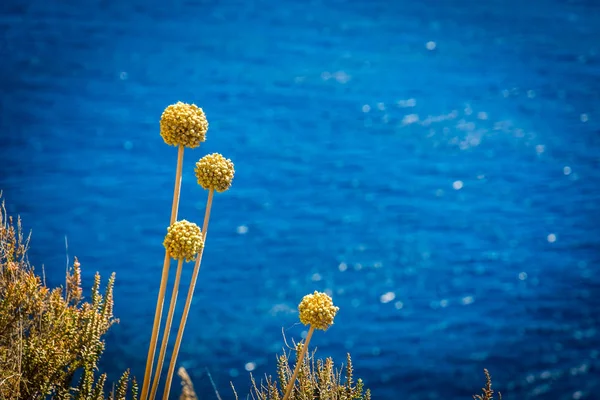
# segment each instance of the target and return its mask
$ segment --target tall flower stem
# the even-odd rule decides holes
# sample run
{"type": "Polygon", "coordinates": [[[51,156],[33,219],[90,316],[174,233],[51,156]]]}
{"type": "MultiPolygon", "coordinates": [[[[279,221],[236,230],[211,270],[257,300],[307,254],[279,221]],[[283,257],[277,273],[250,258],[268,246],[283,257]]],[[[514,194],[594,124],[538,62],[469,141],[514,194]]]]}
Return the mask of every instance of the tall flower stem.
{"type": "MultiPolygon", "coordinates": [[[[155,313],[152,333],[148,351],[144,378],[140,400],[146,400],[148,394],[150,381],[152,374],[153,365],[158,337],[168,279],[170,264],[170,255],[165,251],[161,280],[155,313]]],[[[170,221],[171,226],[177,219],[179,201],[181,186],[182,170],[184,150],[184,146],[180,145],[178,148],[178,154],[176,171],[175,184],[170,221]]]]}
{"type": "Polygon", "coordinates": [[[160,379],[162,369],[166,352],[170,332],[172,324],[173,316],[176,304],[183,263],[183,259],[178,259],[178,265],[169,308],[161,345],[154,380],[152,386],[150,397],[150,400],[154,400],[160,379]]]}
{"type": "Polygon", "coordinates": [[[311,325],[304,343],[300,354],[298,359],[292,376],[287,386],[285,394],[283,400],[288,400],[290,396],[296,379],[304,357],[306,353],[313,333],[315,328],[311,325]]]}
{"type": "MultiPolygon", "coordinates": [[[[212,202],[214,194],[214,190],[212,187],[209,191],[206,208],[205,211],[205,216],[204,218],[202,232],[204,242],[206,239],[207,231],[209,222],[212,205],[212,202]]],[[[198,267],[199,269],[199,265],[198,263],[198,267]]]]}
{"type": "MultiPolygon", "coordinates": [[[[169,366],[167,377],[164,390],[163,399],[168,399],[170,392],[171,384],[173,377],[176,363],[181,343],[193,297],[197,280],[199,274],[204,246],[197,255],[195,264],[190,284],[182,317],[178,331],[169,366]]],[[[214,193],[214,189],[209,189],[208,197],[202,231],[204,243],[206,243],[206,238],[212,203],[214,193]]]]}

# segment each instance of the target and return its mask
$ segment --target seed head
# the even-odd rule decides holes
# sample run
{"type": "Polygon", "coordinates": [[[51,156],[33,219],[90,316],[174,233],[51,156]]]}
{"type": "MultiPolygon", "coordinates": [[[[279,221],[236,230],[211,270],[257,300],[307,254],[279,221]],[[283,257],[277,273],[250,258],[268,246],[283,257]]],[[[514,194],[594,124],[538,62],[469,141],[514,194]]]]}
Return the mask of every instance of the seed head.
{"type": "Polygon", "coordinates": [[[182,220],[176,222],[167,229],[167,234],[163,243],[164,246],[170,256],[174,259],[178,260],[185,259],[185,261],[189,261],[193,260],[198,252],[202,249],[204,245],[201,230],[197,225],[186,220],[182,220]]]}
{"type": "Polygon", "coordinates": [[[223,192],[230,188],[235,172],[233,162],[229,159],[224,158],[220,153],[214,153],[201,158],[196,164],[195,172],[198,184],[205,189],[213,189],[219,192],[223,192]]]}
{"type": "Polygon", "coordinates": [[[190,148],[195,148],[205,141],[206,133],[208,129],[208,122],[202,109],[193,104],[188,104],[181,102],[177,102],[176,104],[168,106],[164,111],[161,117],[160,124],[160,133],[166,144],[174,146],[182,146],[190,148]]]}
{"type": "Polygon", "coordinates": [[[311,325],[316,329],[327,330],[332,323],[339,308],[333,305],[331,297],[325,293],[315,291],[314,293],[304,296],[298,307],[301,322],[305,325],[311,325]]]}

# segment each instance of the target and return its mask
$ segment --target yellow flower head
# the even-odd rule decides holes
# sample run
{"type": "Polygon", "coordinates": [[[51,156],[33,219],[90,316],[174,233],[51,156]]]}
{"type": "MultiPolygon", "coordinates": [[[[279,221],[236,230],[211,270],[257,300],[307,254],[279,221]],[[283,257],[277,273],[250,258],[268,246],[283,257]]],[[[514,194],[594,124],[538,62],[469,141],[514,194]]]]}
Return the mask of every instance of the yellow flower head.
{"type": "Polygon", "coordinates": [[[305,325],[311,325],[316,329],[326,330],[333,322],[335,316],[339,308],[333,305],[331,297],[325,293],[315,291],[314,293],[304,296],[298,307],[301,322],[305,325]]]}
{"type": "Polygon", "coordinates": [[[202,249],[204,245],[201,230],[197,225],[186,220],[182,220],[176,222],[168,228],[168,231],[163,244],[170,257],[177,260],[185,259],[185,261],[193,260],[198,252],[202,249]]]}
{"type": "Polygon", "coordinates": [[[193,104],[189,104],[178,102],[176,104],[168,106],[164,111],[161,117],[160,124],[160,133],[166,144],[174,146],[182,146],[190,148],[198,147],[200,143],[205,141],[206,133],[208,129],[208,122],[202,109],[193,104]]]}
{"type": "Polygon", "coordinates": [[[196,164],[195,172],[198,184],[205,189],[213,189],[219,192],[223,192],[230,188],[235,173],[234,166],[231,160],[224,158],[220,153],[212,153],[214,154],[207,155],[200,159],[196,164]]]}

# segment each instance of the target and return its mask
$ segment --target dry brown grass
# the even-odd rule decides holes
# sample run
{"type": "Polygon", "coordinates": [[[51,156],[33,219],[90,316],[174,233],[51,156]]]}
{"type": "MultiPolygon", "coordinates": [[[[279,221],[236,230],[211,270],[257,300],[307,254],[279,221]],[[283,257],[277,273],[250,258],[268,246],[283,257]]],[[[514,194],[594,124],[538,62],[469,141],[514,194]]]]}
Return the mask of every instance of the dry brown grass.
{"type": "MultiPolygon", "coordinates": [[[[80,265],[77,258],[67,275],[65,287],[49,289],[26,260],[30,237],[24,237],[20,219],[14,220],[7,215],[3,202],[0,212],[0,399],[43,399],[49,396],[58,399],[105,399],[106,374],[97,375],[97,364],[105,345],[103,336],[116,321],[113,315],[113,294],[114,274],[109,279],[103,294],[100,291],[100,275],[96,274],[89,302],[83,301],[80,265]]],[[[126,399],[130,378],[127,370],[109,395],[111,399],[126,399]]],[[[137,388],[134,380],[131,391],[135,399],[137,388]]]]}
{"type": "MultiPolygon", "coordinates": [[[[314,352],[307,352],[307,356],[302,359],[298,374],[291,391],[290,400],[371,400],[370,390],[364,388],[362,379],[355,380],[353,366],[350,354],[347,354],[346,366],[336,369],[332,358],[323,359],[317,359],[314,352]]],[[[251,375],[252,388],[249,397],[254,400],[283,400],[285,389],[293,375],[296,364],[291,364],[288,354],[284,351],[282,355],[277,357],[277,380],[268,375],[259,385],[251,375]]],[[[302,344],[297,344],[296,349],[296,360],[300,359],[299,354],[302,349],[302,344]]],[[[236,400],[239,396],[233,388],[236,400]]]]}
{"type": "Polygon", "coordinates": [[[180,400],[199,400],[195,392],[193,384],[190,377],[184,367],[180,367],[178,370],[178,376],[181,378],[182,392],[180,396],[180,400]]]}
{"type": "MultiPolygon", "coordinates": [[[[492,383],[491,376],[488,370],[484,368],[484,372],[486,379],[486,384],[484,388],[482,388],[482,394],[480,395],[474,395],[473,398],[475,400],[494,400],[494,392],[492,388],[492,383]]],[[[499,400],[502,400],[502,396],[498,392],[499,400]]]]}

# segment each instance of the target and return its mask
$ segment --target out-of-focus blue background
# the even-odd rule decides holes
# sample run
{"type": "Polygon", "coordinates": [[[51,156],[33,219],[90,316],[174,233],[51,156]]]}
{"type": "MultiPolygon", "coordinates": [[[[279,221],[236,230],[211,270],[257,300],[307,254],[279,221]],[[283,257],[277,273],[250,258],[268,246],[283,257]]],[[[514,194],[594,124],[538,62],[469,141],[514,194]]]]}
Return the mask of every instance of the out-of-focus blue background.
{"type": "MultiPolygon", "coordinates": [[[[110,333],[102,366],[114,381],[127,366],[142,380],[164,251],[161,245],[169,218],[177,150],[162,143],[158,123],[163,108],[179,100],[203,106],[210,123],[206,144],[185,153],[180,217],[202,222],[206,193],[196,185],[192,166],[203,155],[217,151],[234,160],[237,172],[231,191],[216,196],[202,269],[179,361],[189,369],[202,399],[216,398],[205,372],[208,368],[222,397],[231,399],[230,380],[244,398],[249,388],[249,370],[258,377],[275,373],[275,354],[283,348],[282,327],[288,338],[298,339],[306,329],[298,323],[296,307],[302,296],[315,290],[330,292],[340,309],[333,328],[312,338],[322,357],[332,356],[341,364],[347,351],[352,352],[357,376],[363,378],[376,399],[467,399],[484,384],[482,369],[487,366],[506,399],[597,399],[600,388],[600,213],[600,3],[593,1],[515,0],[459,1],[289,1],[2,1],[0,8],[0,183],[10,213],[19,213],[33,233],[30,259],[54,286],[63,283],[66,254],[80,257],[88,288],[94,271],[117,273],[115,314],[122,320],[110,333]]],[[[188,287],[191,265],[184,271],[180,307],[188,287]]]]}

